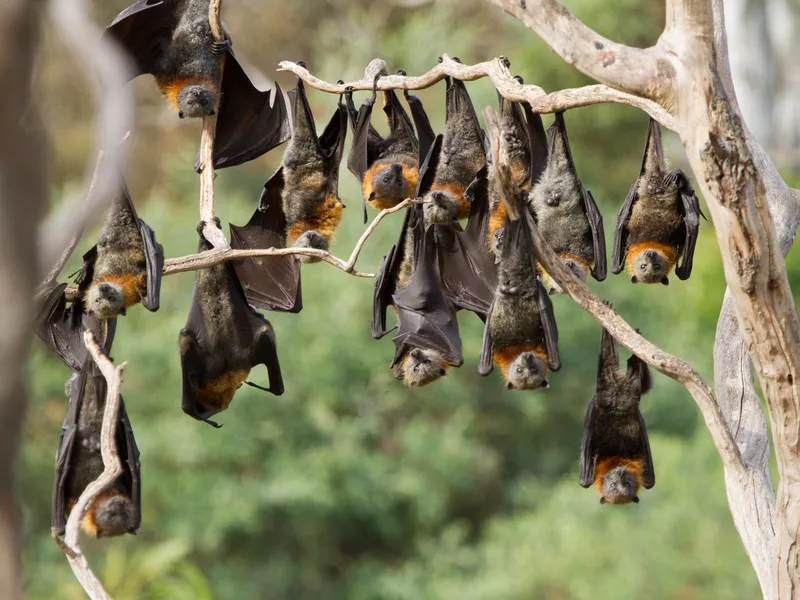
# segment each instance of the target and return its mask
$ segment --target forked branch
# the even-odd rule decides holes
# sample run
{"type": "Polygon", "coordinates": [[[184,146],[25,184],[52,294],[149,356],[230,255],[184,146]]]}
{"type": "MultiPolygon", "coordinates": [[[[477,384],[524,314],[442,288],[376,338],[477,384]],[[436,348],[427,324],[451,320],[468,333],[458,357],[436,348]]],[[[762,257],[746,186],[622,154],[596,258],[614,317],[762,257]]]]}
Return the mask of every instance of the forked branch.
{"type": "Polygon", "coordinates": [[[107,391],[102,423],[101,438],[101,453],[104,466],[104,470],[98,478],[87,486],[72,509],[67,521],[64,539],[60,540],[54,530],[53,537],[63,550],[78,581],[92,600],[111,600],[101,583],[91,569],[80,547],[80,527],[89,509],[99,495],[111,487],[122,471],[122,465],[116,448],[115,435],[121,400],[120,391],[122,374],[126,362],[116,367],[102,351],[90,331],[85,331],[84,336],[84,343],[107,383],[107,391]]]}

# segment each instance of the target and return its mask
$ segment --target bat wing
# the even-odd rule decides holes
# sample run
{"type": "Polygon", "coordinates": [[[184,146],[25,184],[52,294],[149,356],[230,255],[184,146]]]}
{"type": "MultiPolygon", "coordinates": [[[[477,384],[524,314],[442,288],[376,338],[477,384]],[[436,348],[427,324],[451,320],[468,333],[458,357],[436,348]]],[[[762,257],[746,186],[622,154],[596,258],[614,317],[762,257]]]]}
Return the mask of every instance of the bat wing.
{"type": "Polygon", "coordinates": [[[343,153],[347,132],[347,113],[344,105],[340,102],[337,107],[336,111],[332,116],[319,139],[320,151],[326,162],[326,182],[331,189],[331,193],[338,193],[338,187],[339,167],[343,153]]]}
{"type": "Polygon", "coordinates": [[[552,304],[548,293],[541,281],[537,276],[537,292],[540,317],[544,334],[548,366],[551,371],[556,371],[560,370],[561,366],[558,345],[558,332],[552,304]]]}
{"type": "Polygon", "coordinates": [[[405,213],[398,240],[390,249],[388,253],[383,257],[380,268],[376,278],[373,297],[372,332],[373,338],[380,339],[394,328],[386,330],[386,311],[388,306],[394,304],[392,299],[395,289],[398,271],[402,262],[406,236],[412,235],[411,228],[413,210],[409,209],[405,213]]]}
{"type": "Polygon", "coordinates": [[[680,187],[679,195],[679,199],[683,214],[685,229],[685,239],[682,252],[681,263],[676,269],[676,274],[680,280],[684,280],[688,279],[691,273],[693,262],[693,256],[699,231],[699,219],[701,214],[699,206],[699,201],[684,175],[685,185],[680,187]]]}
{"type": "Polygon", "coordinates": [[[222,426],[209,418],[217,413],[210,411],[201,411],[195,397],[195,392],[191,384],[190,373],[204,370],[204,361],[200,347],[197,341],[197,333],[204,334],[205,328],[199,307],[194,297],[193,298],[186,326],[180,333],[179,342],[180,358],[182,377],[182,401],[181,406],[184,413],[197,420],[205,422],[217,429],[222,426]]]}
{"type": "Polygon", "coordinates": [[[598,281],[604,281],[606,277],[607,260],[606,253],[605,237],[602,216],[590,191],[581,184],[580,186],[584,204],[584,208],[592,235],[595,264],[592,270],[592,276],[598,281]]]}
{"type": "Polygon", "coordinates": [[[493,342],[490,329],[491,307],[490,308],[485,321],[481,351],[478,364],[478,371],[480,375],[485,376],[489,375],[493,369],[493,342]]]}
{"type": "Polygon", "coordinates": [[[655,476],[653,463],[648,434],[647,433],[645,423],[640,411],[637,411],[637,416],[640,428],[640,439],[643,450],[644,458],[644,466],[642,474],[642,484],[645,489],[651,489],[655,484],[655,476]]]}
{"type": "Polygon", "coordinates": [[[487,169],[483,167],[465,193],[471,203],[470,214],[466,230],[462,230],[458,223],[433,226],[436,233],[436,252],[443,290],[456,307],[472,311],[485,320],[492,302],[497,281],[496,267],[486,244],[489,212],[487,169]]]}
{"type": "MultiPolygon", "coordinates": [[[[374,89],[372,95],[363,101],[359,109],[353,125],[353,141],[347,160],[348,170],[362,182],[370,164],[375,160],[374,149],[383,139],[371,125],[371,115],[377,94],[374,89]]],[[[365,197],[362,201],[364,224],[368,217],[365,197]]],[[[351,116],[352,123],[352,97],[351,93],[348,97],[348,111],[351,116]]]]}
{"type": "Polygon", "coordinates": [[[416,220],[417,236],[422,238],[418,248],[414,273],[406,287],[393,295],[393,301],[398,313],[398,331],[393,340],[396,346],[395,365],[406,351],[412,348],[427,348],[439,351],[448,363],[458,367],[463,364],[462,349],[457,320],[451,304],[441,289],[433,261],[435,237],[434,231],[430,228],[423,234],[423,218],[420,214],[416,220]]]}
{"type": "Polygon", "coordinates": [[[62,426],[62,430],[59,436],[59,444],[56,456],[56,465],[51,508],[51,525],[59,535],[65,534],[67,501],[66,494],[66,488],[72,456],[76,440],[77,430],[77,423],[86,373],[75,371],[70,386],[70,399],[68,411],[62,426]]]}
{"type": "Polygon", "coordinates": [[[120,397],[117,431],[117,447],[123,466],[123,472],[121,476],[126,487],[129,491],[129,495],[133,507],[136,512],[135,524],[129,532],[133,534],[139,529],[141,522],[141,471],[140,454],[125,407],[124,402],[120,397]]]}
{"type": "Polygon", "coordinates": [[[522,103],[523,109],[526,116],[527,129],[530,148],[531,163],[530,168],[530,183],[531,187],[537,182],[547,163],[548,151],[548,141],[540,113],[534,113],[528,103],[522,103]]]}
{"type": "MultiPolygon", "coordinates": [[[[249,303],[262,309],[298,313],[302,308],[300,264],[297,258],[292,256],[265,256],[233,260],[233,266],[249,303]]],[[[284,184],[282,167],[265,184],[257,209],[247,224],[241,227],[230,224],[231,247],[235,249],[245,249],[286,248],[286,221],[282,206],[281,192],[284,184]]]]}
{"type": "Polygon", "coordinates": [[[390,131],[390,138],[383,151],[386,152],[395,152],[410,151],[414,154],[419,154],[417,138],[411,120],[403,107],[394,91],[390,90],[385,93],[385,98],[384,111],[390,131]]]}
{"type": "MultiPolygon", "coordinates": [[[[221,98],[214,147],[214,167],[218,169],[238,165],[254,159],[287,141],[292,136],[285,101],[280,87],[276,81],[274,90],[262,92],[255,87],[243,70],[231,51],[227,51],[221,86],[221,98]]],[[[198,171],[199,159],[194,166],[198,171]]]]}
{"type": "Polygon", "coordinates": [[[594,398],[589,403],[585,419],[583,435],[581,444],[580,463],[580,485],[585,488],[589,488],[594,484],[597,458],[595,455],[593,444],[593,432],[595,424],[595,403],[594,398]]]}
{"type": "Polygon", "coordinates": [[[412,115],[416,129],[416,134],[418,141],[419,151],[419,155],[423,157],[427,156],[436,136],[421,101],[417,96],[409,94],[407,90],[404,90],[404,94],[412,115]]]}
{"type": "Polygon", "coordinates": [[[168,0],[138,0],[122,11],[106,29],[106,35],[112,36],[133,58],[136,68],[133,76],[156,73],[168,40],[177,24],[178,13],[181,3],[168,0]]]}
{"type": "Polygon", "coordinates": [[[614,245],[612,255],[612,260],[611,273],[618,274],[624,269],[627,250],[627,224],[631,214],[633,206],[638,199],[637,189],[638,183],[638,179],[631,187],[627,196],[623,204],[618,213],[614,239],[614,245]]]}

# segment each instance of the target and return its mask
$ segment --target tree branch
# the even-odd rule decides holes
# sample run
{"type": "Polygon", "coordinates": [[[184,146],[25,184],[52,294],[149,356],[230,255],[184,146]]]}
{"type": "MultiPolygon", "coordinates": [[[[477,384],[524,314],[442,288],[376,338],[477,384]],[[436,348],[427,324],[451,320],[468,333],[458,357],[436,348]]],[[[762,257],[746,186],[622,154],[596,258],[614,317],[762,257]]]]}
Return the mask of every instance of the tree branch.
{"type": "MultiPolygon", "coordinates": [[[[219,108],[219,94],[217,94],[217,103],[215,107],[214,114],[203,117],[203,125],[200,149],[201,178],[200,185],[200,217],[207,225],[203,230],[203,236],[217,249],[223,249],[230,248],[229,244],[221,230],[213,225],[215,217],[214,167],[213,160],[215,135],[219,108]]],[[[221,0],[211,0],[209,4],[209,23],[213,38],[218,42],[224,41],[224,32],[222,28],[220,18],[221,0]]],[[[219,60],[219,84],[220,90],[224,69],[224,55],[219,60]]]]}
{"type": "MultiPolygon", "coordinates": [[[[602,103],[618,103],[635,107],[646,112],[665,127],[672,130],[676,127],[673,116],[654,101],[602,85],[595,85],[562,90],[548,94],[540,87],[535,85],[522,85],[512,77],[506,65],[498,58],[473,65],[462,64],[443,54],[442,62],[420,76],[387,75],[377,81],[377,90],[403,89],[408,90],[426,89],[448,76],[467,82],[488,77],[502,96],[511,101],[528,102],[535,113],[550,113],[602,103]]],[[[373,79],[365,79],[339,84],[334,84],[320,80],[303,67],[291,61],[281,61],[278,70],[292,72],[309,86],[321,91],[334,94],[341,94],[347,89],[369,91],[373,90],[373,79]]]]}
{"type": "Polygon", "coordinates": [[[122,472],[122,466],[116,447],[115,436],[121,400],[120,392],[122,372],[127,363],[123,363],[115,368],[113,364],[100,348],[91,332],[87,330],[84,334],[84,342],[95,363],[107,382],[107,391],[102,423],[101,438],[101,453],[104,466],[104,470],[98,478],[87,486],[72,509],[67,521],[64,539],[60,541],[54,531],[53,536],[65,552],[74,574],[92,600],[111,600],[97,577],[92,571],[85,556],[81,551],[79,538],[81,525],[89,509],[99,495],[110,488],[122,472]]]}
{"type": "Polygon", "coordinates": [[[521,21],[540,36],[556,54],[585,74],[600,82],[655,101],[665,84],[665,80],[674,78],[674,69],[660,48],[638,49],[614,42],[598,34],[575,17],[557,0],[488,0],[493,4],[521,21]]]}

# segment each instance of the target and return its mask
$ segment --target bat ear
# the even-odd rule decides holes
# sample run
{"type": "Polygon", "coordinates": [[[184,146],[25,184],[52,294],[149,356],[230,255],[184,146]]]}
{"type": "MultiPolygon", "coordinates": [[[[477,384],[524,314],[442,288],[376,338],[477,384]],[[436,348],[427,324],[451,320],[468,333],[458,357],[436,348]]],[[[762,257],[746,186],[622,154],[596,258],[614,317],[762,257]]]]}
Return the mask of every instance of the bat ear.
{"type": "Polygon", "coordinates": [[[549,388],[549,383],[545,380],[544,379],[540,387],[543,389],[545,389],[549,388]]]}
{"type": "Polygon", "coordinates": [[[446,370],[444,369],[440,369],[439,374],[440,377],[446,376],[447,374],[446,370]]]}
{"type": "Polygon", "coordinates": [[[635,275],[631,277],[631,283],[635,284],[639,281],[637,277],[635,275]]]}
{"type": "Polygon", "coordinates": [[[126,310],[123,306],[123,308],[121,308],[119,314],[122,316],[126,316],[126,310]]]}
{"type": "Polygon", "coordinates": [[[209,114],[209,116],[213,116],[217,113],[214,112],[216,111],[212,109],[209,114]]]}
{"type": "Polygon", "coordinates": [[[137,530],[133,528],[132,528],[128,530],[128,533],[132,535],[137,535],[137,530]]]}
{"type": "Polygon", "coordinates": [[[178,115],[180,119],[183,119],[185,116],[183,112],[181,111],[179,111],[178,115]]]}
{"type": "Polygon", "coordinates": [[[632,499],[633,502],[638,504],[640,500],[638,496],[634,496],[632,499]]]}
{"type": "Polygon", "coordinates": [[[506,389],[508,390],[512,390],[516,389],[514,385],[512,383],[508,382],[506,385],[506,389]]]}
{"type": "Polygon", "coordinates": [[[607,502],[604,496],[600,498],[600,504],[603,505],[607,503],[607,502]]]}
{"type": "Polygon", "coordinates": [[[369,196],[368,200],[371,201],[375,199],[376,195],[377,194],[373,191],[372,191],[369,196]]]}
{"type": "Polygon", "coordinates": [[[667,278],[666,276],[662,278],[661,283],[666,286],[670,285],[669,284],[668,276],[667,278]]]}

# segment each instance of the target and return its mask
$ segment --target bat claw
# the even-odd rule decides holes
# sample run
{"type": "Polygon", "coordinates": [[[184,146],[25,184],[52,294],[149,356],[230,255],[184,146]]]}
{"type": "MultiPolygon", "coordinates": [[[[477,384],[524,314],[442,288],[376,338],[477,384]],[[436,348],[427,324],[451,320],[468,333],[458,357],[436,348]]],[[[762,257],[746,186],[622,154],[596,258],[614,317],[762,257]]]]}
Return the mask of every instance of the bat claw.
{"type": "Polygon", "coordinates": [[[301,60],[295,62],[295,64],[305,69],[307,68],[307,66],[305,62],[301,60]]]}
{"type": "Polygon", "coordinates": [[[521,85],[524,85],[524,80],[521,76],[517,75],[512,78],[516,81],[521,85]]]}
{"type": "Polygon", "coordinates": [[[230,39],[227,39],[223,41],[214,41],[211,45],[212,49],[212,53],[216,56],[223,56],[232,46],[230,39]]]}
{"type": "Polygon", "coordinates": [[[407,72],[406,71],[402,69],[398,69],[396,72],[397,75],[406,76],[407,76],[407,72]]]}
{"type": "Polygon", "coordinates": [[[500,61],[507,69],[510,68],[511,64],[510,60],[506,56],[502,55],[498,57],[500,61]]]}

